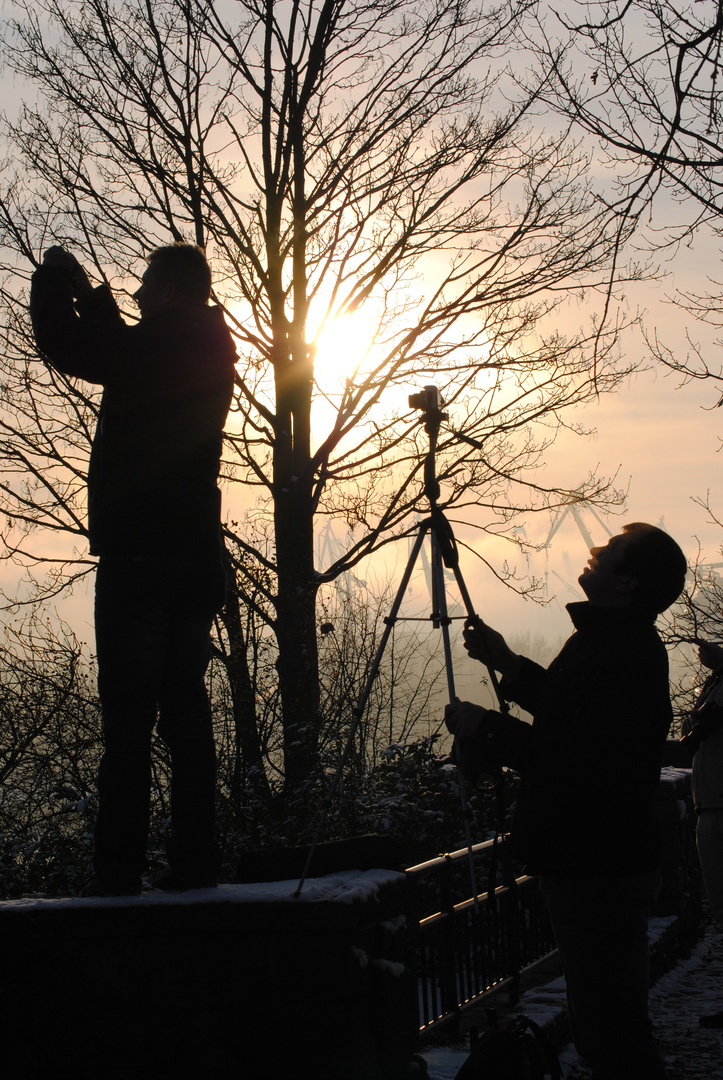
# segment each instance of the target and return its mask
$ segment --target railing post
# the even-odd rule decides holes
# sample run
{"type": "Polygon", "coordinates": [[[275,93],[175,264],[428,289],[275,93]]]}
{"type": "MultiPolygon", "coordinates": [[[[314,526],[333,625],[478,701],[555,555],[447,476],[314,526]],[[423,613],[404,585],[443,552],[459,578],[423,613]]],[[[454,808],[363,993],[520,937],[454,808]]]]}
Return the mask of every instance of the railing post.
{"type": "Polygon", "coordinates": [[[441,929],[441,1002],[443,1014],[455,1014],[458,1018],[460,1010],[457,989],[457,971],[455,941],[456,936],[454,902],[452,887],[452,877],[453,859],[446,853],[441,873],[440,890],[440,908],[443,918],[441,929]]]}
{"type": "MultiPolygon", "coordinates": [[[[486,898],[475,906],[473,897],[454,903],[454,869],[470,853],[465,849],[433,858],[406,871],[411,876],[434,875],[438,908],[420,920],[419,955],[420,1002],[424,1011],[420,1028],[427,1031],[440,1022],[456,1023],[466,1005],[503,985],[517,996],[520,971],[554,951],[554,943],[538,898],[527,896],[535,881],[527,876],[501,887],[497,894],[494,881],[486,898]],[[526,928],[523,921],[528,907],[534,928],[526,928]]],[[[491,851],[493,841],[486,841],[474,846],[475,856],[491,851]]]]}

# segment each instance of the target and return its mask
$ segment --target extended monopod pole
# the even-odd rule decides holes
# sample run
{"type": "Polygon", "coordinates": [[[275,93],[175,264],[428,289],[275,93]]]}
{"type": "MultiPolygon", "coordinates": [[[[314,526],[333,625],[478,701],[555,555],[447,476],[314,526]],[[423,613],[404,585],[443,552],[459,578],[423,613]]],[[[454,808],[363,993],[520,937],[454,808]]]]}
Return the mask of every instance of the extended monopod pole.
{"type": "MultiPolygon", "coordinates": [[[[352,722],[342,756],[323,804],[320,820],[293,898],[299,898],[348,759],[391,633],[398,618],[399,611],[425,538],[429,533],[431,546],[432,595],[432,625],[442,631],[449,702],[454,703],[456,698],[449,627],[452,620],[448,614],[444,576],[444,567],[452,570],[466,611],[466,623],[479,627],[480,620],[474,609],[459,567],[458,551],[452,528],[438,504],[440,489],[436,474],[436,447],[440,424],[446,417],[441,408],[441,399],[437,386],[426,386],[423,391],[409,397],[410,407],[423,410],[426,430],[431,444],[424,463],[424,490],[431,507],[431,516],[421,523],[389,614],[384,620],[385,626],[362,692],[354,709],[352,722]]],[[[471,881],[475,906],[478,901],[470,825],[470,816],[459,741],[455,735],[454,742],[454,758],[459,776],[459,784],[471,881]]],[[[486,664],[490,680],[502,712],[508,712],[509,708],[502,695],[495,671],[486,664]]]]}

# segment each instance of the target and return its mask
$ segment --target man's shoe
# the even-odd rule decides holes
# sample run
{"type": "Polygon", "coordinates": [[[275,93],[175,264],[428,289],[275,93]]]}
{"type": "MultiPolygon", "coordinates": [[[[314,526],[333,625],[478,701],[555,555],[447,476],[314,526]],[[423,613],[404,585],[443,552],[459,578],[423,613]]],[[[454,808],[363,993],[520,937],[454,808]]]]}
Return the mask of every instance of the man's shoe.
{"type": "Polygon", "coordinates": [[[723,1028],[723,1010],[722,1010],[715,1013],[702,1015],[699,1020],[699,1026],[703,1028],[723,1028]]]}
{"type": "Polygon", "coordinates": [[[136,882],[113,882],[102,880],[94,875],[81,889],[79,895],[83,897],[122,897],[140,895],[142,888],[140,879],[136,882]]]}
{"type": "Polygon", "coordinates": [[[170,892],[181,892],[194,889],[213,888],[219,884],[216,875],[186,874],[169,865],[151,874],[150,881],[152,888],[170,892]]]}

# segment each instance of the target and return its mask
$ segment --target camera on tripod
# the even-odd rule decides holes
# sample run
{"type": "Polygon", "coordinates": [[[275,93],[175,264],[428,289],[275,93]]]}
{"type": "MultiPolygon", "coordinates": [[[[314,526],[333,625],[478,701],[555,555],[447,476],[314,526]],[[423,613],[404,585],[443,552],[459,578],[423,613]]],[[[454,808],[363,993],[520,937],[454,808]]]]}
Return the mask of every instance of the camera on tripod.
{"type": "Polygon", "coordinates": [[[436,440],[436,436],[442,422],[449,417],[442,410],[443,401],[438,388],[433,385],[427,385],[419,392],[408,397],[409,407],[423,411],[425,423],[425,429],[432,439],[436,440]]]}
{"type": "Polygon", "coordinates": [[[443,402],[438,388],[433,385],[428,385],[420,392],[410,395],[408,399],[409,407],[420,410],[426,413],[437,412],[441,413],[441,409],[443,402]]]}

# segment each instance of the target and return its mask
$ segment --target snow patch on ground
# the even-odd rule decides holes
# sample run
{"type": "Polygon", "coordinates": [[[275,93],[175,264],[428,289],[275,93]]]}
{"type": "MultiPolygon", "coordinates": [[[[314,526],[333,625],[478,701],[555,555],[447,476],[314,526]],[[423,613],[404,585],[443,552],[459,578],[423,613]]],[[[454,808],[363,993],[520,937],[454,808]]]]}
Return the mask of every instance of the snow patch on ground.
{"type": "MultiPolygon", "coordinates": [[[[672,971],[660,978],[650,993],[650,1013],[658,1046],[665,1062],[670,1080],[723,1080],[723,1029],[706,1029],[699,1026],[700,1015],[723,1009],[723,938],[713,923],[708,923],[703,937],[687,960],[680,961],[672,971]]],[[[564,1005],[564,980],[560,978],[523,995],[520,1008],[529,1018],[542,1025],[564,1005]]],[[[427,1063],[430,1080],[453,1080],[467,1056],[467,1047],[460,1041],[449,1046],[425,1048],[422,1055],[427,1063]]],[[[591,1080],[591,1074],[581,1061],[572,1045],[567,1045],[560,1054],[564,1080],[591,1080]]],[[[669,919],[651,920],[651,936],[656,936],[670,923],[669,919]]]]}

